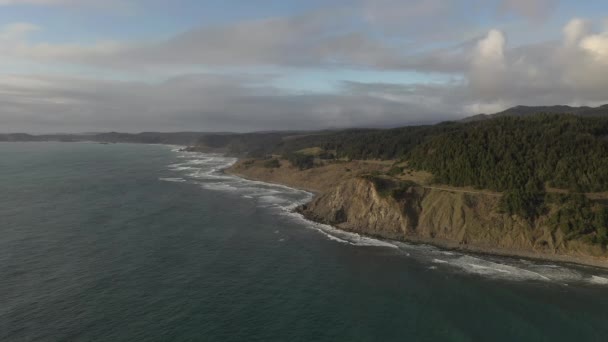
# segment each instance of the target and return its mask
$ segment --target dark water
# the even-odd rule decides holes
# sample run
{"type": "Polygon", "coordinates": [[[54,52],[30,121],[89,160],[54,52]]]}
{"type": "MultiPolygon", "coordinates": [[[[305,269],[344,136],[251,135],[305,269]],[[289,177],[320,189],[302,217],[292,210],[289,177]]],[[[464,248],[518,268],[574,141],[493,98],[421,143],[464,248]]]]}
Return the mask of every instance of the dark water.
{"type": "Polygon", "coordinates": [[[178,153],[165,146],[38,143],[12,144],[0,143],[0,341],[606,341],[608,337],[608,272],[595,269],[443,252],[430,247],[381,242],[333,231],[328,227],[310,224],[287,212],[295,203],[309,199],[309,193],[221,176],[216,170],[231,161],[219,156],[178,153]]]}

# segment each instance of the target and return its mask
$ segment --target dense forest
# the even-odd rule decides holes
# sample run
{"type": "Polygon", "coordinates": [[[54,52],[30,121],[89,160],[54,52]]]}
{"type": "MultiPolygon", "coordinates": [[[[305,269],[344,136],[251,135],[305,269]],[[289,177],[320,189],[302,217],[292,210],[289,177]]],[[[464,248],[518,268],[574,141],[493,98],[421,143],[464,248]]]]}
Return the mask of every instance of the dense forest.
{"type": "Polygon", "coordinates": [[[412,167],[429,171],[433,173],[437,182],[459,186],[469,186],[500,191],[515,189],[539,190],[547,186],[566,189],[576,192],[592,192],[608,190],[608,118],[588,118],[566,115],[537,115],[528,117],[505,117],[467,124],[458,130],[434,136],[424,143],[412,150],[407,159],[412,167]]]}
{"type": "Polygon", "coordinates": [[[451,122],[441,123],[442,124],[423,126],[411,126],[393,129],[381,130],[362,129],[333,132],[325,132],[318,134],[314,134],[284,141],[278,148],[279,152],[285,154],[305,148],[316,146],[328,151],[334,151],[337,158],[358,159],[395,159],[404,158],[414,148],[420,145],[432,136],[461,129],[464,124],[451,122]]]}
{"type": "Polygon", "coordinates": [[[387,130],[354,130],[308,136],[288,141],[283,140],[276,148],[277,153],[288,155],[300,149],[316,146],[335,153],[337,158],[358,159],[384,159],[407,160],[411,168],[433,172],[436,182],[457,186],[470,186],[498,191],[521,189],[532,191],[543,190],[546,186],[580,192],[596,192],[608,190],[608,118],[586,117],[567,115],[540,114],[531,116],[519,117],[510,116],[475,122],[449,122],[431,126],[416,126],[387,130]]]}
{"type": "Polygon", "coordinates": [[[412,185],[395,177],[404,171],[402,162],[406,162],[408,168],[427,171],[433,174],[433,182],[455,186],[466,186],[502,192],[499,210],[528,220],[532,223],[543,216],[552,229],[561,231],[567,240],[583,240],[605,246],[608,242],[608,209],[605,203],[589,200],[583,193],[608,191],[608,117],[577,114],[535,114],[531,115],[499,115],[481,120],[470,120],[422,126],[414,126],[391,129],[362,129],[285,134],[273,133],[245,135],[202,137],[207,146],[225,146],[233,153],[249,152],[249,156],[274,155],[265,165],[269,168],[280,167],[276,157],[280,156],[302,170],[314,167],[325,160],[340,159],[370,159],[393,160],[400,162],[385,174],[368,176],[382,195],[398,199],[408,195],[408,188],[412,185]]]}
{"type": "Polygon", "coordinates": [[[281,142],[275,149],[285,155],[300,149],[317,146],[329,151],[334,151],[337,158],[358,159],[397,159],[408,160],[410,167],[431,172],[435,175],[436,182],[458,186],[470,186],[498,191],[514,189],[543,190],[546,186],[570,190],[576,192],[594,192],[608,190],[608,118],[588,117],[565,115],[540,114],[526,117],[499,117],[494,119],[467,123],[451,122],[430,126],[417,126],[386,130],[354,130],[308,136],[281,142]]]}
{"type": "Polygon", "coordinates": [[[600,244],[603,246],[608,246],[608,207],[592,201],[580,194],[571,195],[557,194],[547,194],[545,200],[548,205],[555,205],[558,209],[550,217],[549,225],[560,230],[565,235],[566,239],[589,239],[588,242],[600,244]]]}
{"type": "Polygon", "coordinates": [[[503,192],[500,206],[502,211],[532,220],[549,212],[551,207],[560,208],[551,219],[552,224],[570,238],[593,236],[594,241],[605,244],[607,239],[608,212],[604,206],[575,195],[586,192],[608,191],[608,118],[565,114],[539,114],[524,116],[502,116],[486,120],[463,122],[449,122],[431,126],[417,126],[386,130],[353,130],[312,135],[281,142],[276,148],[295,164],[302,168],[311,167],[310,158],[297,157],[297,150],[315,146],[334,153],[337,158],[356,159],[386,159],[407,161],[410,168],[432,172],[434,176],[434,182],[456,186],[469,186],[503,192]],[[571,195],[558,196],[547,191],[550,187],[569,191],[571,195]]]}

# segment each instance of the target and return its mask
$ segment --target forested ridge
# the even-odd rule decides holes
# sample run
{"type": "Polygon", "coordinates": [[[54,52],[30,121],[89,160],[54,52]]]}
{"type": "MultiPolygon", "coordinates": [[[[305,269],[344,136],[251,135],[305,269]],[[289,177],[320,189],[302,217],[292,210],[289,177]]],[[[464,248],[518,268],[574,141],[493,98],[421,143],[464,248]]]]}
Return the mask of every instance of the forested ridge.
{"type": "Polygon", "coordinates": [[[579,193],[608,191],[608,119],[567,115],[536,115],[525,117],[502,117],[480,122],[468,123],[460,130],[434,136],[411,151],[407,157],[411,167],[426,170],[433,174],[435,182],[457,186],[471,186],[503,192],[500,210],[532,220],[536,217],[547,214],[552,206],[559,209],[551,215],[550,224],[556,229],[560,229],[569,239],[584,238],[605,245],[608,241],[608,212],[605,206],[588,200],[579,193]],[[546,194],[548,188],[568,189],[571,195],[546,194]]]}
{"type": "Polygon", "coordinates": [[[392,129],[380,130],[365,129],[349,130],[307,136],[302,138],[286,141],[278,148],[282,152],[289,152],[308,147],[317,146],[329,151],[334,151],[337,158],[360,159],[395,159],[404,158],[414,148],[422,144],[429,138],[436,135],[461,129],[463,123],[447,122],[435,125],[419,126],[410,126],[392,129]]]}
{"type": "Polygon", "coordinates": [[[407,160],[411,168],[432,172],[436,182],[457,186],[470,186],[497,191],[504,191],[517,188],[542,189],[546,186],[580,192],[598,192],[608,190],[608,118],[584,117],[568,115],[540,114],[526,117],[499,117],[494,119],[467,123],[449,122],[431,126],[417,126],[386,130],[353,130],[312,136],[281,143],[277,150],[286,154],[302,148],[317,146],[334,153],[337,158],[362,159],[407,160]]]}
{"type": "Polygon", "coordinates": [[[385,130],[354,130],[317,135],[282,143],[278,149],[289,152],[290,161],[295,150],[315,145],[333,153],[337,158],[356,159],[385,159],[406,161],[410,168],[427,171],[433,174],[433,183],[457,186],[468,186],[502,192],[500,210],[534,221],[537,217],[549,215],[549,223],[555,230],[559,229],[569,239],[586,239],[605,246],[608,241],[608,211],[604,204],[588,200],[582,193],[608,191],[608,118],[561,114],[539,114],[526,116],[503,116],[486,120],[467,122],[449,122],[431,126],[419,126],[385,130]],[[547,192],[547,188],[569,192],[565,194],[547,192]]]}
{"type": "Polygon", "coordinates": [[[437,182],[458,186],[471,186],[499,191],[520,188],[541,189],[545,186],[568,189],[574,192],[595,192],[608,190],[608,118],[588,118],[566,115],[537,115],[529,117],[504,117],[486,121],[467,124],[459,130],[437,135],[413,149],[407,158],[412,167],[426,170],[433,173],[437,182]]]}
{"type": "MultiPolygon", "coordinates": [[[[321,164],[351,160],[394,160],[396,165],[382,175],[370,175],[372,181],[382,194],[399,197],[410,186],[399,178],[405,169],[427,171],[433,175],[432,183],[502,192],[498,210],[528,220],[532,226],[540,219],[555,232],[561,232],[566,240],[581,240],[606,247],[608,243],[608,208],[604,202],[588,200],[584,193],[608,191],[608,116],[602,114],[607,110],[606,106],[595,109],[584,109],[574,114],[554,113],[529,114],[535,108],[517,107],[510,109],[518,115],[510,115],[509,111],[481,119],[442,123],[435,125],[411,126],[392,129],[356,129],[337,131],[263,133],[207,136],[200,139],[204,145],[212,147],[225,147],[228,151],[241,155],[245,153],[253,157],[271,157],[264,165],[268,168],[281,167],[276,157],[280,156],[302,170],[321,164]]],[[[565,112],[571,107],[558,107],[565,112]]]]}

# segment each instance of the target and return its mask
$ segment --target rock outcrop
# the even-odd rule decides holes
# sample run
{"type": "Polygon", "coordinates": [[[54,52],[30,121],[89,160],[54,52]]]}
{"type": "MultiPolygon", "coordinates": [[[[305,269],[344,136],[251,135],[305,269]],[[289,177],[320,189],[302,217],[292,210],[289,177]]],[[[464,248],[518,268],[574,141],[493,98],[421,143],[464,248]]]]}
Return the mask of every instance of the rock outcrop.
{"type": "Polygon", "coordinates": [[[319,195],[311,202],[297,209],[308,219],[329,224],[344,230],[383,238],[410,241],[427,242],[449,247],[505,254],[532,256],[563,256],[598,259],[608,261],[606,253],[601,247],[579,241],[567,241],[559,230],[552,230],[546,225],[547,217],[541,217],[533,221],[529,221],[499,212],[498,205],[500,197],[482,193],[474,194],[463,192],[431,189],[418,186],[411,186],[397,198],[379,193],[372,182],[363,178],[353,178],[319,195]]]}
{"type": "Polygon", "coordinates": [[[501,213],[498,209],[501,194],[488,192],[454,188],[435,188],[431,186],[413,185],[402,190],[397,197],[378,191],[374,182],[365,177],[376,171],[386,171],[386,166],[375,162],[352,161],[347,163],[335,163],[302,171],[292,167],[283,161],[280,168],[264,168],[263,161],[243,160],[230,167],[226,172],[251,179],[282,184],[312,191],[317,194],[311,202],[296,209],[310,220],[329,224],[343,230],[381,238],[413,242],[421,242],[451,248],[495,254],[520,256],[568,261],[608,267],[608,253],[599,246],[579,240],[567,240],[560,229],[552,229],[548,223],[556,208],[551,209],[547,214],[532,221],[501,213]]]}

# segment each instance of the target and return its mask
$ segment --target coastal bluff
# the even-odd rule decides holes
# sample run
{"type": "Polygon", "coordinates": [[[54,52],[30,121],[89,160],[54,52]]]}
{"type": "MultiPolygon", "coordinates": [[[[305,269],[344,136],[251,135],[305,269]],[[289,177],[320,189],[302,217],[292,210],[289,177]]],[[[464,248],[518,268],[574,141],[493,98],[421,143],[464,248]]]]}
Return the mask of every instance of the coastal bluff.
{"type": "Polygon", "coordinates": [[[283,161],[277,168],[267,168],[261,160],[241,160],[225,171],[246,178],[287,185],[316,192],[312,201],[295,209],[309,220],[331,225],[342,230],[379,238],[418,243],[427,243],[446,248],[501,255],[546,259],[608,267],[608,252],[599,246],[578,240],[568,240],[560,230],[552,229],[548,223],[550,212],[531,221],[499,211],[500,196],[492,193],[461,191],[457,189],[443,189],[411,183],[398,189],[397,193],[380,189],[378,182],[364,175],[382,169],[383,165],[378,163],[355,161],[322,166],[307,170],[300,170],[283,161]]]}

